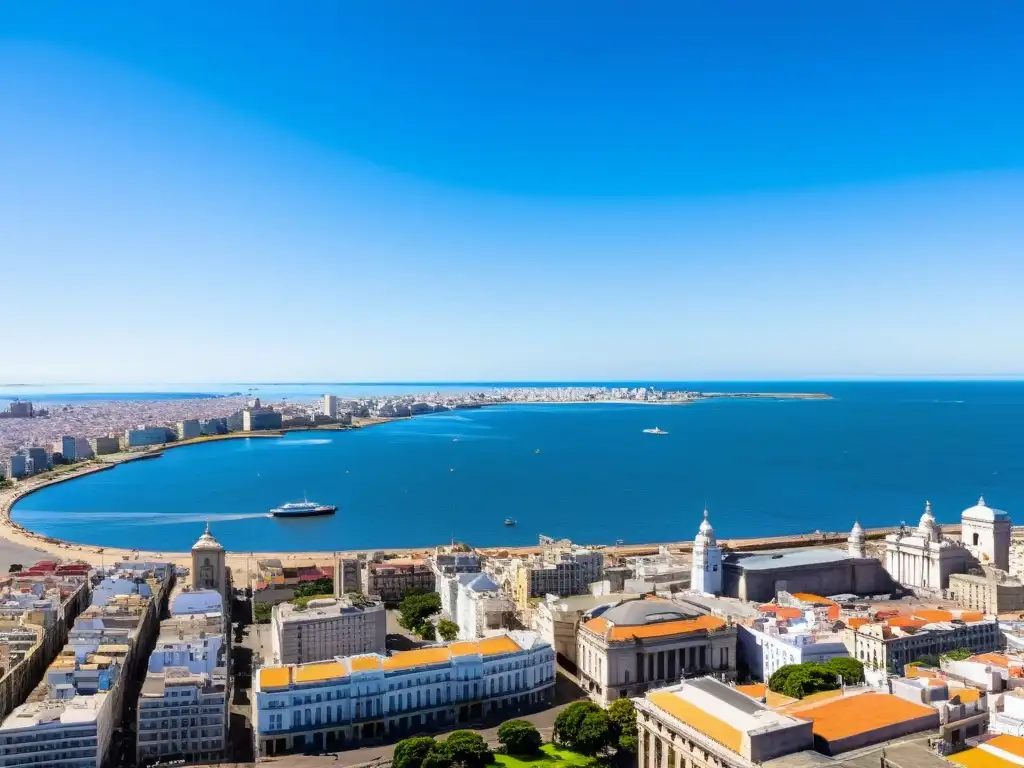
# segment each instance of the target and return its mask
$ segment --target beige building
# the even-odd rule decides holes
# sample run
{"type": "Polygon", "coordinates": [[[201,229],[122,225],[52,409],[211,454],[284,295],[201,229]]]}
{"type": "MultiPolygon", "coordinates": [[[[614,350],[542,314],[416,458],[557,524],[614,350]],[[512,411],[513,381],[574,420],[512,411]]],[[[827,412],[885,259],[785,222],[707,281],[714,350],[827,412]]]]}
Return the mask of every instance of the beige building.
{"type": "Polygon", "coordinates": [[[842,632],[843,642],[852,658],[862,661],[866,667],[888,671],[893,674],[903,674],[905,665],[926,656],[937,656],[961,648],[967,648],[976,653],[984,653],[998,649],[1003,641],[996,618],[985,618],[978,614],[963,614],[959,619],[945,611],[919,610],[915,616],[901,616],[882,622],[871,622],[855,628],[849,627],[842,632]]]}
{"type": "Polygon", "coordinates": [[[544,543],[541,553],[527,559],[514,558],[509,565],[509,581],[513,597],[519,609],[527,609],[530,598],[542,598],[548,595],[569,596],[589,593],[590,584],[603,580],[604,558],[602,553],[574,546],[568,541],[544,543]]]}
{"type": "Polygon", "coordinates": [[[578,631],[576,659],[581,684],[593,700],[605,706],[618,698],[641,695],[650,688],[677,681],[682,677],[711,673],[732,678],[736,675],[737,629],[718,617],[686,613],[679,605],[664,599],[647,597],[623,603],[586,622],[578,631]]]}
{"type": "Polygon", "coordinates": [[[224,548],[211,534],[208,521],[203,534],[192,548],[191,586],[193,590],[211,589],[220,593],[223,597],[225,610],[229,611],[231,597],[226,567],[225,552],[224,548]]]}
{"type": "Polygon", "coordinates": [[[965,608],[991,615],[1007,613],[1024,612],[1024,583],[1003,571],[992,569],[983,575],[965,574],[953,574],[949,580],[949,597],[965,608]]]}
{"type": "Polygon", "coordinates": [[[290,603],[282,603],[273,608],[271,622],[273,664],[300,664],[332,659],[336,657],[372,653],[385,653],[386,613],[382,602],[368,599],[343,598],[311,600],[304,609],[290,603]]]}
{"type": "Polygon", "coordinates": [[[577,665],[577,634],[581,623],[609,608],[613,607],[625,600],[641,599],[643,595],[637,594],[610,593],[601,595],[581,595],[562,598],[552,596],[537,605],[530,618],[532,629],[536,631],[544,641],[551,645],[559,656],[573,665],[577,665]]]}
{"type": "Polygon", "coordinates": [[[435,578],[434,573],[427,561],[420,559],[393,559],[380,562],[368,562],[362,572],[363,586],[363,593],[368,596],[376,596],[385,602],[396,603],[400,601],[407,591],[415,587],[430,591],[435,591],[435,578]]]}
{"type": "Polygon", "coordinates": [[[178,758],[187,761],[206,762],[224,758],[227,729],[227,688],[225,672],[222,667],[213,675],[191,672],[186,667],[169,667],[159,673],[149,673],[144,681],[138,703],[137,722],[137,763],[141,765],[178,758]]]}

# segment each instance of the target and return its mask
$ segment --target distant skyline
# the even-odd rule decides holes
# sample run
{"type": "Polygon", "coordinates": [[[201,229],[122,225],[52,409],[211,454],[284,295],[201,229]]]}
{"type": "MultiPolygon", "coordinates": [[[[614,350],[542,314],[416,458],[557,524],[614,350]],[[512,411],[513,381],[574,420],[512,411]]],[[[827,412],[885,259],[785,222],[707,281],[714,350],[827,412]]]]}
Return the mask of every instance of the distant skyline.
{"type": "Polygon", "coordinates": [[[1024,215],[1024,103],[1017,97],[1024,74],[1024,6],[1016,2],[828,5],[651,2],[636,9],[612,2],[396,4],[388,8],[310,1],[299,14],[271,2],[219,3],[196,15],[170,4],[8,6],[0,11],[0,151],[1,388],[7,383],[658,381],[1004,377],[1024,376],[1024,215]]]}

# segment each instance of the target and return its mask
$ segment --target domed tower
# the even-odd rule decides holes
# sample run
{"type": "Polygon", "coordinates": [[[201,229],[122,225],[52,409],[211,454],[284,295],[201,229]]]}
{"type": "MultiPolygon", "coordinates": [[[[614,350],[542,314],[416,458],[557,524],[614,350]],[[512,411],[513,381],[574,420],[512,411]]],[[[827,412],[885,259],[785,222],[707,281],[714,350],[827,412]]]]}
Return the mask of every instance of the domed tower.
{"type": "Polygon", "coordinates": [[[209,522],[207,522],[205,531],[192,548],[191,586],[193,590],[202,589],[211,589],[221,593],[225,601],[225,610],[227,610],[229,597],[227,593],[226,564],[224,547],[211,535],[209,522]]]}
{"type": "Polygon", "coordinates": [[[856,520],[848,538],[848,553],[851,558],[866,558],[866,550],[865,543],[866,539],[864,530],[858,521],[856,520]]]}
{"type": "Polygon", "coordinates": [[[976,505],[963,511],[961,517],[961,537],[963,543],[978,562],[983,565],[989,565],[1004,570],[1009,570],[1009,552],[1012,529],[1012,522],[1007,512],[989,507],[982,496],[976,505]]]}
{"type": "Polygon", "coordinates": [[[930,501],[926,501],[926,505],[925,510],[920,519],[917,531],[917,535],[926,541],[933,543],[939,543],[942,539],[942,531],[932,512],[930,501]]]}
{"type": "Polygon", "coordinates": [[[708,519],[709,515],[705,508],[704,517],[694,541],[693,553],[691,569],[691,590],[702,593],[720,594],[722,585],[722,552],[716,538],[714,530],[708,519]]]}

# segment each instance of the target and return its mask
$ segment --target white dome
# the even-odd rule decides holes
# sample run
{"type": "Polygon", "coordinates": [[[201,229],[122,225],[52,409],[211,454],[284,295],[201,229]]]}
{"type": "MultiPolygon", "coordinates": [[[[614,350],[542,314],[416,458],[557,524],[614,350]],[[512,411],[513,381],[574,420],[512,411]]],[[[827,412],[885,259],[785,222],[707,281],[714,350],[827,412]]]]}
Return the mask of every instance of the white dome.
{"type": "Polygon", "coordinates": [[[708,519],[709,515],[708,511],[704,509],[704,518],[699,528],[698,534],[695,538],[695,543],[706,545],[715,545],[715,532],[708,519]]]}
{"type": "Polygon", "coordinates": [[[987,506],[982,495],[976,505],[965,509],[962,513],[962,518],[967,518],[982,521],[992,522],[998,519],[1003,519],[1008,517],[1008,513],[1002,510],[995,509],[987,506]]]}
{"type": "Polygon", "coordinates": [[[920,519],[918,529],[918,535],[930,541],[937,542],[941,540],[941,528],[937,523],[932,511],[930,501],[926,501],[926,505],[925,510],[920,519]]]}
{"type": "Polygon", "coordinates": [[[224,547],[211,535],[209,522],[207,522],[205,530],[203,534],[192,547],[192,551],[211,551],[224,552],[224,547]]]}

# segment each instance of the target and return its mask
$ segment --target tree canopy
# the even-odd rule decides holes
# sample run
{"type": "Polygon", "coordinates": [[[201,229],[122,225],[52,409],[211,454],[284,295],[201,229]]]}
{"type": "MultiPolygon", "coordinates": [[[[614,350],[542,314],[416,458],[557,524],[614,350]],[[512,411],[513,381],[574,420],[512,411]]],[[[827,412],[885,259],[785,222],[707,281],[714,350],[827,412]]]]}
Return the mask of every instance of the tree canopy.
{"type": "Polygon", "coordinates": [[[441,607],[440,595],[436,592],[420,593],[409,590],[399,605],[399,624],[404,628],[422,635],[423,626],[429,623],[429,618],[439,612],[441,607]]]}
{"type": "Polygon", "coordinates": [[[588,701],[582,701],[571,704],[556,717],[553,733],[554,740],[572,750],[588,755],[595,755],[609,745],[613,731],[609,715],[595,703],[588,701]]]}
{"type": "Polygon", "coordinates": [[[295,589],[295,598],[317,596],[333,596],[334,592],[334,582],[332,578],[328,577],[323,577],[313,581],[305,582],[298,585],[295,589]]]}
{"type": "Polygon", "coordinates": [[[448,760],[450,764],[455,764],[469,768],[482,768],[493,761],[493,754],[480,734],[470,730],[458,730],[450,733],[443,742],[438,742],[436,748],[442,756],[448,760]]]}
{"type": "Polygon", "coordinates": [[[786,665],[780,668],[770,676],[768,686],[771,691],[796,699],[801,699],[808,695],[821,691],[833,690],[839,687],[838,679],[836,673],[822,664],[814,662],[807,662],[802,664],[786,665]]]}
{"type": "Polygon", "coordinates": [[[635,708],[631,699],[627,698],[615,699],[607,710],[611,730],[609,744],[615,748],[619,757],[624,760],[636,755],[638,743],[638,734],[635,708]]]}
{"type": "Polygon", "coordinates": [[[424,761],[435,747],[436,743],[434,738],[422,736],[402,740],[395,746],[392,763],[393,768],[421,768],[424,761]]]}
{"type": "Polygon", "coordinates": [[[834,657],[824,664],[825,667],[841,678],[843,683],[847,685],[851,685],[864,682],[864,664],[860,661],[856,659],[848,657],[834,657]]]}
{"type": "Polygon", "coordinates": [[[442,618],[438,623],[437,628],[437,633],[444,641],[449,642],[454,640],[458,637],[459,627],[456,623],[450,620],[442,618]]]}
{"type": "Polygon", "coordinates": [[[539,752],[542,741],[541,736],[537,728],[529,721],[515,719],[503,723],[498,729],[498,741],[504,747],[507,754],[514,755],[532,755],[539,752]]]}

